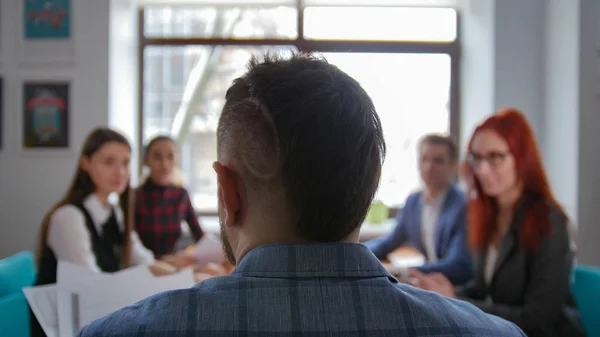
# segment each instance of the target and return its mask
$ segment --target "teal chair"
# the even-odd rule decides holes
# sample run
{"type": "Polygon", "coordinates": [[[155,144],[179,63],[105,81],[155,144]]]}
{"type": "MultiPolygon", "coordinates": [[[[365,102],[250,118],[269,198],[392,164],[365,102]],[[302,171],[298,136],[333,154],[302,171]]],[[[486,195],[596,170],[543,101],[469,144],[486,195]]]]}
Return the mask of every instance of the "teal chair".
{"type": "Polygon", "coordinates": [[[34,259],[32,252],[28,251],[24,251],[4,259],[0,260],[0,336],[30,337],[30,313],[28,304],[22,290],[23,287],[32,286],[36,277],[34,259]]]}
{"type": "Polygon", "coordinates": [[[575,299],[580,312],[582,322],[588,337],[600,337],[600,268],[591,266],[581,265],[577,265],[574,271],[573,290],[575,299]]]}

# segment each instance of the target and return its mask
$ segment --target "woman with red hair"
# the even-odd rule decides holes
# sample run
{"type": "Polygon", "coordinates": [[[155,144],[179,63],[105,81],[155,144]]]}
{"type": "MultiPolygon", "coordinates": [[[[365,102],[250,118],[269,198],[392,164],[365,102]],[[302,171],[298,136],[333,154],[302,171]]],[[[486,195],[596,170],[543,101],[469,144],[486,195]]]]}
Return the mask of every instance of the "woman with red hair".
{"type": "Polygon", "coordinates": [[[574,255],[572,242],[569,236],[569,220],[553,196],[531,128],[522,113],[513,109],[505,109],[490,117],[476,128],[468,145],[467,159],[463,167],[463,174],[468,186],[469,241],[475,257],[476,278],[462,289],[455,290],[451,283],[440,274],[426,276],[414,271],[412,276],[416,278],[420,287],[452,297],[469,301],[484,311],[516,323],[530,337],[542,336],[546,337],[561,336],[575,337],[584,335],[570,288],[570,277],[574,255]]]}

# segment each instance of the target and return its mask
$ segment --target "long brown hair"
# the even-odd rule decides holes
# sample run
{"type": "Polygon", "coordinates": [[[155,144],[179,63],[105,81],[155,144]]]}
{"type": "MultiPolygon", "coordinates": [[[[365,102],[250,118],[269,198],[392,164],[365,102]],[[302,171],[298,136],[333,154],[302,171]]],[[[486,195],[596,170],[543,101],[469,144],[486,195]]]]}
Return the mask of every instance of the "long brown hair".
{"type": "MultiPolygon", "coordinates": [[[[77,169],[70,185],[64,197],[51,208],[42,221],[37,252],[38,256],[38,262],[43,251],[47,245],[47,238],[51,215],[59,208],[66,205],[81,205],[86,198],[91,194],[95,192],[96,188],[89,174],[81,168],[81,160],[92,156],[105,144],[109,142],[116,142],[127,146],[131,152],[131,145],[124,136],[117,132],[107,128],[97,128],[90,133],[84,143],[77,165],[77,169]]],[[[131,251],[131,235],[133,220],[132,206],[134,201],[134,197],[128,182],[125,190],[120,196],[119,202],[124,215],[125,226],[125,242],[121,251],[121,262],[124,267],[128,267],[130,263],[131,251]]]]}
{"type": "MultiPolygon", "coordinates": [[[[516,109],[504,109],[487,119],[475,129],[468,146],[469,153],[471,152],[473,139],[478,132],[484,130],[493,130],[505,140],[515,161],[515,166],[518,179],[523,182],[523,193],[522,198],[527,198],[529,206],[524,222],[520,230],[522,243],[526,249],[531,250],[536,248],[542,235],[550,231],[549,209],[551,205],[562,211],[551,190],[550,186],[532,130],[524,115],[516,109]]],[[[497,228],[495,217],[497,211],[493,198],[485,195],[479,182],[476,178],[471,166],[466,160],[463,166],[463,174],[468,185],[469,242],[472,248],[480,253],[484,252],[497,228]]]]}

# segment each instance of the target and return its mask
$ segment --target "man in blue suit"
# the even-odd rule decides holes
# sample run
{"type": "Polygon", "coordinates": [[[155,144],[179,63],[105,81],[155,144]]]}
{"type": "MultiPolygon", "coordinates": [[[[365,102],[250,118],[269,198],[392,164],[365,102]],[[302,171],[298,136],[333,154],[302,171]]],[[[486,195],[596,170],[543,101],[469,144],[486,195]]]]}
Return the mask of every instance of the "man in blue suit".
{"type": "Polygon", "coordinates": [[[473,274],[471,257],[466,241],[466,198],[464,194],[457,186],[452,183],[457,171],[458,152],[455,144],[451,138],[435,134],[425,135],[419,144],[419,171],[425,186],[423,190],[412,194],[408,197],[402,210],[398,213],[396,226],[392,232],[382,238],[365,243],[378,258],[384,258],[398,247],[407,245],[418,249],[426,258],[427,262],[417,269],[422,272],[427,273],[440,272],[455,284],[462,284],[471,279],[473,274]]]}

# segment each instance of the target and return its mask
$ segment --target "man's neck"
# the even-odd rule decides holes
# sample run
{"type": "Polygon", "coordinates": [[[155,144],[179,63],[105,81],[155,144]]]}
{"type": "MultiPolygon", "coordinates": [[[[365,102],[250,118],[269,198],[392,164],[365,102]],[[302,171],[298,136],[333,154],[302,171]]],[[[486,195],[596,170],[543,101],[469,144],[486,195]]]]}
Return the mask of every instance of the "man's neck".
{"type": "Polygon", "coordinates": [[[440,196],[445,191],[446,191],[449,186],[450,185],[444,185],[446,186],[434,187],[427,187],[423,190],[423,194],[425,201],[430,202],[434,200],[440,196]]]}
{"type": "MultiPolygon", "coordinates": [[[[245,235],[239,242],[234,252],[237,265],[246,254],[253,249],[263,245],[274,244],[292,244],[315,243],[312,241],[301,238],[293,234],[283,233],[274,233],[277,231],[270,231],[273,233],[265,235],[265,234],[249,237],[245,235]]],[[[359,243],[359,237],[360,227],[359,227],[339,243],[359,243]]]]}

